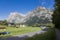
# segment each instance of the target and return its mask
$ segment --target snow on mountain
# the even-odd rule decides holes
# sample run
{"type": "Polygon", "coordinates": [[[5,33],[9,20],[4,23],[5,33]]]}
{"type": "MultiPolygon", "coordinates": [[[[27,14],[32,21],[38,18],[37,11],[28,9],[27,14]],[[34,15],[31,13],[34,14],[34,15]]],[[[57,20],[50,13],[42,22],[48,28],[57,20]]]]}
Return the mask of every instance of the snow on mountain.
{"type": "MultiPolygon", "coordinates": [[[[37,8],[30,12],[29,12],[25,15],[22,14],[17,12],[11,12],[9,16],[8,17],[7,21],[11,23],[23,23],[29,20],[29,21],[32,20],[33,17],[38,17],[39,19],[43,19],[48,18],[50,22],[52,17],[51,15],[53,14],[53,10],[52,12],[51,10],[44,7],[37,7],[37,8]]],[[[33,20],[34,20],[34,19],[33,18],[33,20]]],[[[36,19],[35,18],[35,20],[36,20],[36,19]]]]}
{"type": "Polygon", "coordinates": [[[10,23],[19,23],[23,22],[23,18],[26,16],[22,14],[17,12],[11,12],[9,16],[8,17],[7,21],[10,23]]]}

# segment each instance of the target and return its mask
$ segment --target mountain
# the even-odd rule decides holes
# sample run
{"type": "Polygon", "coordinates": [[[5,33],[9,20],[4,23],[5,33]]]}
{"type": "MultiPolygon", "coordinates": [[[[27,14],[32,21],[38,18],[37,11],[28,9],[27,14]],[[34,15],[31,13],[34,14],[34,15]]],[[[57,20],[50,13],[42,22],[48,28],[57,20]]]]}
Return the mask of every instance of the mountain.
{"type": "Polygon", "coordinates": [[[22,13],[14,12],[10,13],[10,15],[8,17],[7,21],[11,23],[23,23],[27,25],[33,25],[43,23],[48,23],[52,22],[51,18],[53,17],[51,15],[53,14],[53,10],[52,12],[51,10],[44,7],[37,7],[37,8],[30,12],[29,11],[26,15],[20,14],[22,13]]]}
{"type": "Polygon", "coordinates": [[[37,8],[36,9],[32,11],[27,13],[26,18],[26,24],[31,25],[33,25],[39,23],[39,24],[42,23],[46,23],[44,24],[52,22],[51,18],[52,20],[52,16],[51,16],[53,13],[54,12],[44,7],[39,7],[37,8]]]}
{"type": "Polygon", "coordinates": [[[9,24],[10,23],[22,23],[23,21],[24,15],[20,13],[16,12],[11,12],[13,13],[9,13],[11,14],[9,15],[7,20],[9,24]]]}

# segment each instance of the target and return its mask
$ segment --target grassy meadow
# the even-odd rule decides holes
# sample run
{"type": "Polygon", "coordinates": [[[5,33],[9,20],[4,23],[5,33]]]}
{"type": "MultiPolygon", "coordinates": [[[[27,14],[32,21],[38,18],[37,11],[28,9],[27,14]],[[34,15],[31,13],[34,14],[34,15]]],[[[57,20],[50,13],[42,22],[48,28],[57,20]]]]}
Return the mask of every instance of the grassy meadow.
{"type": "Polygon", "coordinates": [[[0,35],[0,37],[4,36],[2,37],[9,36],[16,35],[20,35],[26,33],[33,32],[41,30],[41,28],[37,27],[28,27],[30,26],[24,27],[18,27],[20,28],[13,27],[9,27],[0,25],[0,27],[6,27],[6,30],[0,30],[0,32],[10,32],[10,34],[2,35],[0,35]]]}

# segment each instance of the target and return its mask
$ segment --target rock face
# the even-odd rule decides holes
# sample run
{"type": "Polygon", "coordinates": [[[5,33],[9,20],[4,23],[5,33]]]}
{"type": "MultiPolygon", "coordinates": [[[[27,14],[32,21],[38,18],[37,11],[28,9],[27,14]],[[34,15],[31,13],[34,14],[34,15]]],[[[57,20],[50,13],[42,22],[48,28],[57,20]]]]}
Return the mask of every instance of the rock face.
{"type": "Polygon", "coordinates": [[[44,7],[40,7],[36,8],[36,9],[32,11],[27,13],[27,15],[25,15],[25,16],[17,12],[14,12],[10,13],[9,17],[8,17],[7,21],[11,23],[22,23],[29,24],[33,23],[31,24],[42,23],[47,23],[52,22],[51,18],[53,17],[51,16],[53,13],[51,10],[47,9],[44,7]]]}
{"type": "Polygon", "coordinates": [[[37,8],[31,12],[28,12],[26,16],[26,23],[30,25],[31,24],[32,25],[37,24],[40,23],[38,24],[43,23],[48,23],[52,22],[51,18],[53,17],[51,16],[53,13],[51,10],[47,9],[44,7],[39,7],[37,8]]]}
{"type": "Polygon", "coordinates": [[[8,17],[7,21],[10,23],[22,23],[23,21],[24,16],[23,15],[18,13],[19,12],[14,12],[10,13],[10,15],[8,17]]]}

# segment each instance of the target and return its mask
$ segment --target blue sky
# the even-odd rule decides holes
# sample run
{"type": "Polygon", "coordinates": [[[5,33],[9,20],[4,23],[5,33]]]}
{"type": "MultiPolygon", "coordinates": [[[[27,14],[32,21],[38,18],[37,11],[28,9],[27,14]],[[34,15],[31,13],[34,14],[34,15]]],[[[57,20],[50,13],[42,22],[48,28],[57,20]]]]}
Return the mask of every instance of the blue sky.
{"type": "Polygon", "coordinates": [[[6,19],[11,12],[19,12],[25,14],[29,11],[31,11],[38,7],[39,6],[43,6],[47,8],[53,9],[54,1],[55,0],[0,0],[0,21],[2,19],[6,19]],[[43,3],[42,4],[42,2],[43,2],[43,3]]]}

